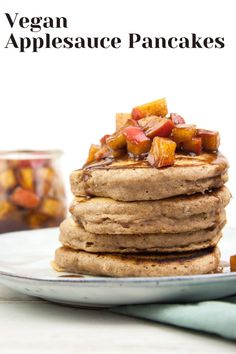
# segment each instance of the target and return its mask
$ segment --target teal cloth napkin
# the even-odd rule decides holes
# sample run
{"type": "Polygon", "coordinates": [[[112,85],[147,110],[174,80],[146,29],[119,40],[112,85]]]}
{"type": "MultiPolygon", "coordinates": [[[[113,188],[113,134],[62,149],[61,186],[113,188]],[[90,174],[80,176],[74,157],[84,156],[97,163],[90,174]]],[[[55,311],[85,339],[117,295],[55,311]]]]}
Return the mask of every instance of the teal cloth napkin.
{"type": "Polygon", "coordinates": [[[137,317],[171,325],[183,327],[194,330],[202,331],[218,335],[232,340],[236,340],[236,296],[214,301],[206,301],[188,304],[156,304],[136,305],[122,306],[110,309],[110,311],[126,315],[137,317]]]}

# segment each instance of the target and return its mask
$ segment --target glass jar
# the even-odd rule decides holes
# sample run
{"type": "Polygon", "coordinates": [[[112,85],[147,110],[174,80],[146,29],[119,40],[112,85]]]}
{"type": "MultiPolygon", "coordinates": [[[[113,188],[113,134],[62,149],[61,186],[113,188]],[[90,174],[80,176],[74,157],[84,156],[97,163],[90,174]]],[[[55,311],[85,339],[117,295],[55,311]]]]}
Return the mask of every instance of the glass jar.
{"type": "Polygon", "coordinates": [[[25,230],[58,226],[66,215],[66,206],[65,191],[62,178],[58,164],[62,152],[57,150],[47,151],[27,151],[0,151],[0,233],[21,230],[25,230]]]}

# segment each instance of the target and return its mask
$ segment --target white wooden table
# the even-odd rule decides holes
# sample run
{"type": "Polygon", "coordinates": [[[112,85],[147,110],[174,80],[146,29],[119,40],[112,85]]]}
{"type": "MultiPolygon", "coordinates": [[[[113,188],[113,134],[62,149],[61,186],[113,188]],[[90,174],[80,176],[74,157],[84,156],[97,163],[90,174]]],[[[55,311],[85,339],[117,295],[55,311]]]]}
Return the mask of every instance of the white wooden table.
{"type": "Polygon", "coordinates": [[[213,353],[236,353],[235,344],[216,337],[192,332],[168,326],[118,315],[110,313],[104,310],[89,310],[66,307],[48,303],[42,300],[25,296],[8,289],[0,284],[0,354],[23,354],[48,353],[52,354],[93,353],[111,354],[116,353],[172,353],[176,354],[213,353]]]}

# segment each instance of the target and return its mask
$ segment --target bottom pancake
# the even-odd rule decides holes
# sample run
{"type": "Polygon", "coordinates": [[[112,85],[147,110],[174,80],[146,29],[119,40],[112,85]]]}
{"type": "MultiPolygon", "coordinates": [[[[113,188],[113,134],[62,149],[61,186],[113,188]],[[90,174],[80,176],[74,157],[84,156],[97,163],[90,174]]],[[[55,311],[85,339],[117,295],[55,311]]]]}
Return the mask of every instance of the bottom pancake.
{"type": "Polygon", "coordinates": [[[148,277],[171,276],[205,274],[216,271],[220,262],[220,250],[216,247],[194,252],[188,252],[180,254],[131,254],[124,255],[120,254],[110,254],[106,253],[102,254],[97,254],[74,250],[67,247],[61,247],[56,250],[54,266],[57,271],[60,271],[101,276],[122,277],[148,277]]]}
{"type": "Polygon", "coordinates": [[[193,251],[216,246],[222,235],[221,230],[225,224],[225,220],[224,220],[216,226],[211,228],[190,232],[186,232],[175,234],[160,233],[158,234],[132,234],[128,235],[118,234],[96,234],[85,231],[82,225],[70,218],[68,218],[61,223],[60,228],[60,240],[63,245],[78,250],[95,253],[133,253],[154,252],[167,253],[193,251]]]}

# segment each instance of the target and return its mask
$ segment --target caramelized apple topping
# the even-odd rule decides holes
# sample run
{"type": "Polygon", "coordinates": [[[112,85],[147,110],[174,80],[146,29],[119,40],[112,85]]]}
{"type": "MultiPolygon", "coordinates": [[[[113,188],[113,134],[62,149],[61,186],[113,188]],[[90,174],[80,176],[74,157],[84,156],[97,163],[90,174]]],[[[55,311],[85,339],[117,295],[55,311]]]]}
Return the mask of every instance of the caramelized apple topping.
{"type": "Polygon", "coordinates": [[[118,132],[114,134],[107,138],[106,143],[111,149],[116,150],[124,148],[126,145],[126,140],[124,135],[122,131],[118,131],[118,132]]]}
{"type": "Polygon", "coordinates": [[[132,118],[130,113],[117,113],[116,116],[116,131],[123,127],[127,122],[128,120],[132,118]]]}
{"type": "Polygon", "coordinates": [[[144,131],[148,129],[153,123],[154,125],[154,122],[159,120],[163,118],[153,115],[151,116],[145,117],[140,119],[139,121],[138,119],[138,126],[142,128],[144,131]]]}
{"type": "Polygon", "coordinates": [[[110,136],[109,134],[105,134],[100,140],[100,144],[103,145],[107,144],[106,143],[107,138],[111,137],[110,136]]]}
{"type": "MultiPolygon", "coordinates": [[[[165,97],[133,108],[132,113],[116,113],[116,132],[111,135],[104,135],[100,140],[100,145],[91,145],[86,165],[92,162],[110,158],[116,159],[121,158],[128,153],[135,156],[135,158],[146,158],[150,165],[157,168],[173,165],[175,160],[175,151],[190,154],[200,155],[204,151],[213,152],[217,151],[220,143],[220,137],[218,132],[199,129],[194,125],[185,123],[185,119],[177,113],[172,113],[167,117],[168,110],[165,97]]],[[[27,188],[30,189],[30,176],[28,176],[27,171],[23,171],[23,180],[27,177],[27,188]]],[[[26,186],[23,182],[22,187],[26,186]]],[[[1,175],[0,177],[0,185],[1,183],[1,175]]]]}
{"type": "Polygon", "coordinates": [[[111,149],[106,145],[102,145],[99,150],[95,153],[94,158],[94,159],[98,161],[105,158],[110,157],[111,153],[111,149]]]}
{"type": "Polygon", "coordinates": [[[198,129],[197,132],[197,136],[201,137],[203,149],[210,152],[217,151],[219,147],[220,143],[220,136],[218,132],[214,131],[206,130],[202,129],[198,129]]]}
{"type": "Polygon", "coordinates": [[[94,161],[99,161],[103,159],[110,158],[119,158],[126,154],[124,153],[127,152],[123,149],[119,149],[115,150],[111,149],[106,145],[102,145],[99,150],[95,153],[93,162],[94,161]]]}
{"type": "Polygon", "coordinates": [[[133,119],[138,120],[145,117],[153,115],[164,117],[166,116],[168,112],[166,99],[164,98],[157,100],[138,106],[134,108],[133,109],[131,114],[133,119]]]}
{"type": "Polygon", "coordinates": [[[172,131],[172,138],[177,144],[182,143],[183,143],[190,140],[196,135],[197,131],[196,126],[194,125],[182,124],[178,124],[172,131]]]}
{"type": "Polygon", "coordinates": [[[191,153],[193,153],[197,155],[200,155],[202,151],[202,139],[199,137],[193,137],[191,140],[187,141],[184,142],[182,146],[184,152],[191,153]]]}
{"type": "Polygon", "coordinates": [[[131,126],[124,128],[123,133],[127,142],[127,151],[135,155],[140,155],[149,151],[151,146],[151,140],[148,138],[140,127],[131,126]]]}
{"type": "Polygon", "coordinates": [[[170,119],[173,121],[174,125],[183,124],[185,124],[185,121],[183,117],[176,113],[170,113],[170,119]]]}
{"type": "Polygon", "coordinates": [[[151,148],[149,153],[147,159],[151,166],[153,166],[157,168],[165,167],[166,166],[170,166],[174,164],[175,158],[176,143],[170,139],[166,138],[156,137],[153,140],[151,148]]]}
{"type": "Polygon", "coordinates": [[[95,154],[102,148],[98,145],[93,144],[90,146],[89,153],[87,159],[86,164],[88,164],[94,161],[95,159],[95,154]]]}
{"type": "Polygon", "coordinates": [[[123,127],[122,127],[117,131],[106,139],[106,143],[109,147],[109,148],[113,150],[117,150],[122,149],[126,147],[126,139],[123,133],[123,131],[126,127],[133,126],[138,126],[137,122],[136,121],[132,119],[128,119],[124,125],[123,127]]]}
{"type": "Polygon", "coordinates": [[[89,163],[93,162],[95,159],[95,155],[101,148],[101,146],[93,144],[92,144],[89,149],[89,153],[87,159],[86,164],[89,163]]]}
{"type": "Polygon", "coordinates": [[[233,273],[234,272],[236,271],[236,255],[232,255],[230,258],[230,269],[233,273]]]}
{"type": "Polygon", "coordinates": [[[147,137],[152,139],[156,136],[167,137],[169,136],[171,132],[174,127],[174,122],[173,124],[172,120],[165,118],[157,117],[151,121],[145,126],[144,130],[147,137]]]}

